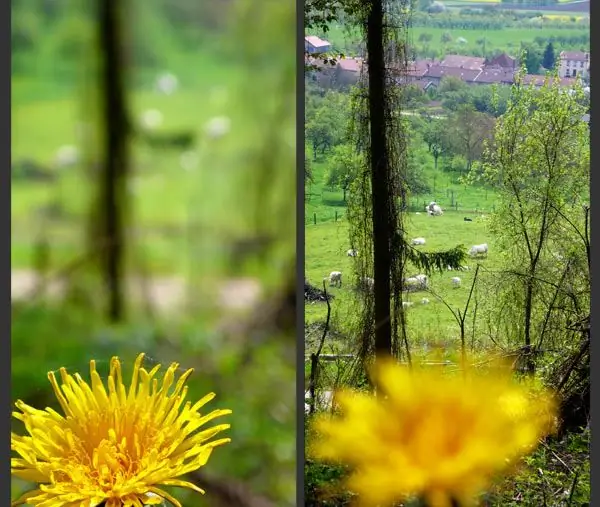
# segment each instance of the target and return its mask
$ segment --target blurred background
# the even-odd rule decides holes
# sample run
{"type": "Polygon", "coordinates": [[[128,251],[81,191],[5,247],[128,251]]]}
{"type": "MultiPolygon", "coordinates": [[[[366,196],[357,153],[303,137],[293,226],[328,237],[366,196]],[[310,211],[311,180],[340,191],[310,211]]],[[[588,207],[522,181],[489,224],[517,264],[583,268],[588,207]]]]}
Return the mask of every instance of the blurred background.
{"type": "MultiPolygon", "coordinates": [[[[57,405],[45,374],[62,366],[87,376],[90,359],[95,358],[105,373],[114,354],[130,364],[139,352],[146,352],[148,364],[178,362],[183,369],[194,367],[189,398],[198,398],[210,390],[218,393],[210,408],[232,408],[230,444],[216,451],[204,471],[191,479],[207,491],[206,497],[176,489],[170,491],[186,506],[282,506],[295,504],[296,403],[295,398],[295,102],[296,38],[295,1],[222,0],[209,2],[193,0],[21,0],[12,4],[12,240],[12,397],[40,408],[57,405]]],[[[12,499],[33,485],[13,480],[12,499]]]]}

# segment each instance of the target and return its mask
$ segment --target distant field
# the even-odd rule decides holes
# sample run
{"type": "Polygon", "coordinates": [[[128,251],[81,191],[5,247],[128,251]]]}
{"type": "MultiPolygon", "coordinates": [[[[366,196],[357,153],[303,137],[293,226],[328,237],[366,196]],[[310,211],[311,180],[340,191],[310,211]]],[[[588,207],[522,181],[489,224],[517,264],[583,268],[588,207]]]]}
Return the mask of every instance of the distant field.
{"type": "Polygon", "coordinates": [[[558,4],[552,5],[538,5],[526,5],[515,3],[514,4],[502,2],[499,0],[451,0],[442,3],[447,6],[460,4],[472,7],[476,7],[480,5],[486,5],[495,4],[502,5],[503,9],[520,10],[543,11],[562,11],[569,10],[580,13],[585,12],[590,13],[590,4],[589,0],[578,1],[566,0],[558,0],[558,4]]]}
{"type": "MultiPolygon", "coordinates": [[[[247,118],[236,102],[242,82],[239,70],[207,60],[198,75],[181,78],[181,89],[171,96],[160,95],[152,91],[153,81],[149,80],[144,89],[131,91],[132,116],[137,120],[144,109],[156,109],[163,113],[164,122],[159,130],[170,131],[188,130],[196,133],[199,142],[193,149],[198,162],[195,168],[186,171],[181,163],[182,150],[152,150],[138,144],[133,146],[133,173],[131,186],[136,242],[141,246],[149,269],[161,273],[179,273],[189,265],[191,232],[187,230],[188,224],[193,224],[197,243],[206,244],[212,241],[200,241],[215,234],[230,237],[248,227],[241,218],[239,197],[233,194],[241,191],[230,183],[246,176],[245,147],[251,145],[254,134],[247,126],[247,118]],[[203,141],[206,122],[215,116],[228,116],[231,121],[231,132],[222,139],[209,143],[203,141]],[[205,70],[211,74],[200,75],[205,70]]],[[[51,268],[63,267],[81,255],[85,228],[97,184],[83,176],[79,167],[61,170],[57,181],[52,183],[13,180],[11,187],[12,240],[11,259],[13,268],[31,268],[38,233],[43,230],[52,246],[51,268]],[[60,201],[65,215],[53,220],[40,208],[60,201]]],[[[52,168],[56,151],[61,145],[78,144],[76,125],[86,116],[82,98],[75,89],[69,90],[50,84],[47,91],[37,80],[15,79],[12,84],[12,162],[28,159],[52,168]]],[[[197,257],[223,257],[212,252],[200,250],[197,257]]]]}
{"type": "MultiPolygon", "coordinates": [[[[533,43],[536,37],[550,37],[559,34],[566,37],[573,36],[579,36],[587,31],[583,29],[561,29],[557,34],[557,30],[548,28],[505,28],[501,30],[469,30],[465,29],[449,30],[444,28],[424,27],[413,27],[409,34],[413,41],[417,41],[422,33],[432,34],[432,39],[428,47],[441,51],[449,50],[457,51],[461,48],[478,49],[482,47],[475,42],[485,38],[487,50],[497,49],[515,53],[522,43],[533,43]],[[456,41],[460,36],[468,41],[463,44],[450,43],[446,45],[441,42],[441,36],[448,31],[456,41]]],[[[355,32],[348,33],[347,29],[337,26],[332,26],[326,37],[334,46],[337,50],[351,52],[359,39],[355,32]]]]}

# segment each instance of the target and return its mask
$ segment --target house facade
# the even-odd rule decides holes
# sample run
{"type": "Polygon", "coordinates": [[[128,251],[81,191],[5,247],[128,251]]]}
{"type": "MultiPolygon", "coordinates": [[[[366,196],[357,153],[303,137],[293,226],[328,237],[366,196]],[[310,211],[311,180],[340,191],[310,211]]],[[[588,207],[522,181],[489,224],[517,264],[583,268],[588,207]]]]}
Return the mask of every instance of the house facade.
{"type": "Polygon", "coordinates": [[[561,78],[571,78],[580,77],[586,80],[589,76],[589,71],[590,55],[588,52],[574,51],[562,51],[559,55],[559,64],[558,73],[561,78]]]}

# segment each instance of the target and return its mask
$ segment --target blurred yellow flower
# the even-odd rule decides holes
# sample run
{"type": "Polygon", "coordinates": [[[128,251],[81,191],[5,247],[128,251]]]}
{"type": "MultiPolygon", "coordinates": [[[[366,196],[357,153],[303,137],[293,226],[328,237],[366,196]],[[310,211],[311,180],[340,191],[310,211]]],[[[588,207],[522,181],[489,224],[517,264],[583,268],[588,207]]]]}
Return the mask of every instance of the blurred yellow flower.
{"type": "Polygon", "coordinates": [[[446,507],[453,504],[468,505],[488,486],[493,477],[534,447],[540,438],[551,431],[554,422],[555,404],[553,396],[543,390],[531,397],[529,386],[516,384],[505,369],[483,371],[468,369],[463,374],[451,375],[438,368],[417,368],[413,370],[385,361],[374,372],[374,379],[383,394],[376,396],[348,391],[338,392],[337,399],[343,417],[322,416],[315,421],[315,430],[318,436],[310,451],[317,457],[346,463],[354,469],[347,485],[365,505],[387,505],[416,495],[425,499],[429,507],[446,507]]]}
{"type": "Polygon", "coordinates": [[[166,370],[161,387],[156,377],[160,364],[148,372],[141,365],[145,354],[140,354],[135,362],[128,392],[122,380],[121,364],[117,357],[112,357],[106,391],[94,361],[90,362],[91,384],[86,383],[79,374],[69,375],[65,368],[60,368],[61,386],[51,371],[48,376],[65,417],[50,408],[38,411],[19,400],[16,405],[20,412],[13,412],[13,416],[23,422],[29,436],[21,436],[11,433],[11,447],[21,458],[11,458],[11,473],[21,478],[38,483],[38,489],[27,493],[13,503],[47,507],[74,506],[93,506],[103,503],[108,507],[155,505],[166,499],[174,505],[180,507],[180,503],[158,486],[178,486],[204,493],[197,485],[176,478],[204,466],[215,447],[230,442],[229,438],[208,441],[217,434],[229,428],[230,424],[223,424],[199,431],[195,431],[217,417],[230,414],[231,410],[218,410],[202,415],[198,410],[216,396],[211,393],[192,405],[189,401],[182,407],[188,389],[185,384],[193,370],[187,370],[174,382],[178,364],[174,363],[166,370]]]}

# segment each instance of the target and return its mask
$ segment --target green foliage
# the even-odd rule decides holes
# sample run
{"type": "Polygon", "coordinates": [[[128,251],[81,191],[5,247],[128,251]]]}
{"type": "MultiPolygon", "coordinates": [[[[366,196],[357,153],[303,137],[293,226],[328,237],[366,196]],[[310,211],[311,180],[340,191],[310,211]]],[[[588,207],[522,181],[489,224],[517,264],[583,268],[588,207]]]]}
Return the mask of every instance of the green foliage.
{"type": "Polygon", "coordinates": [[[542,59],[541,55],[535,47],[529,45],[524,48],[523,52],[522,63],[525,67],[528,74],[540,74],[540,67],[542,63],[542,59]]]}
{"type": "Polygon", "coordinates": [[[346,195],[358,173],[363,164],[361,154],[357,152],[356,148],[348,144],[335,146],[331,154],[329,168],[325,175],[325,184],[330,187],[342,188],[344,195],[343,200],[346,201],[346,195]]]}
{"type": "Polygon", "coordinates": [[[554,49],[553,43],[549,41],[544,51],[543,57],[541,63],[544,68],[548,70],[554,70],[556,63],[556,57],[554,49]]]}
{"type": "Polygon", "coordinates": [[[576,433],[570,433],[560,440],[551,439],[544,443],[532,454],[524,459],[522,465],[515,474],[499,482],[485,497],[486,505],[515,507],[526,505],[564,505],[568,507],[589,507],[591,498],[590,487],[590,430],[584,430],[576,433]]]}
{"type": "Polygon", "coordinates": [[[306,116],[305,136],[312,146],[313,156],[314,161],[320,151],[321,155],[344,141],[347,136],[347,132],[349,113],[349,98],[347,94],[336,92],[331,90],[326,93],[321,100],[318,100],[316,107],[311,107],[306,116]]]}

